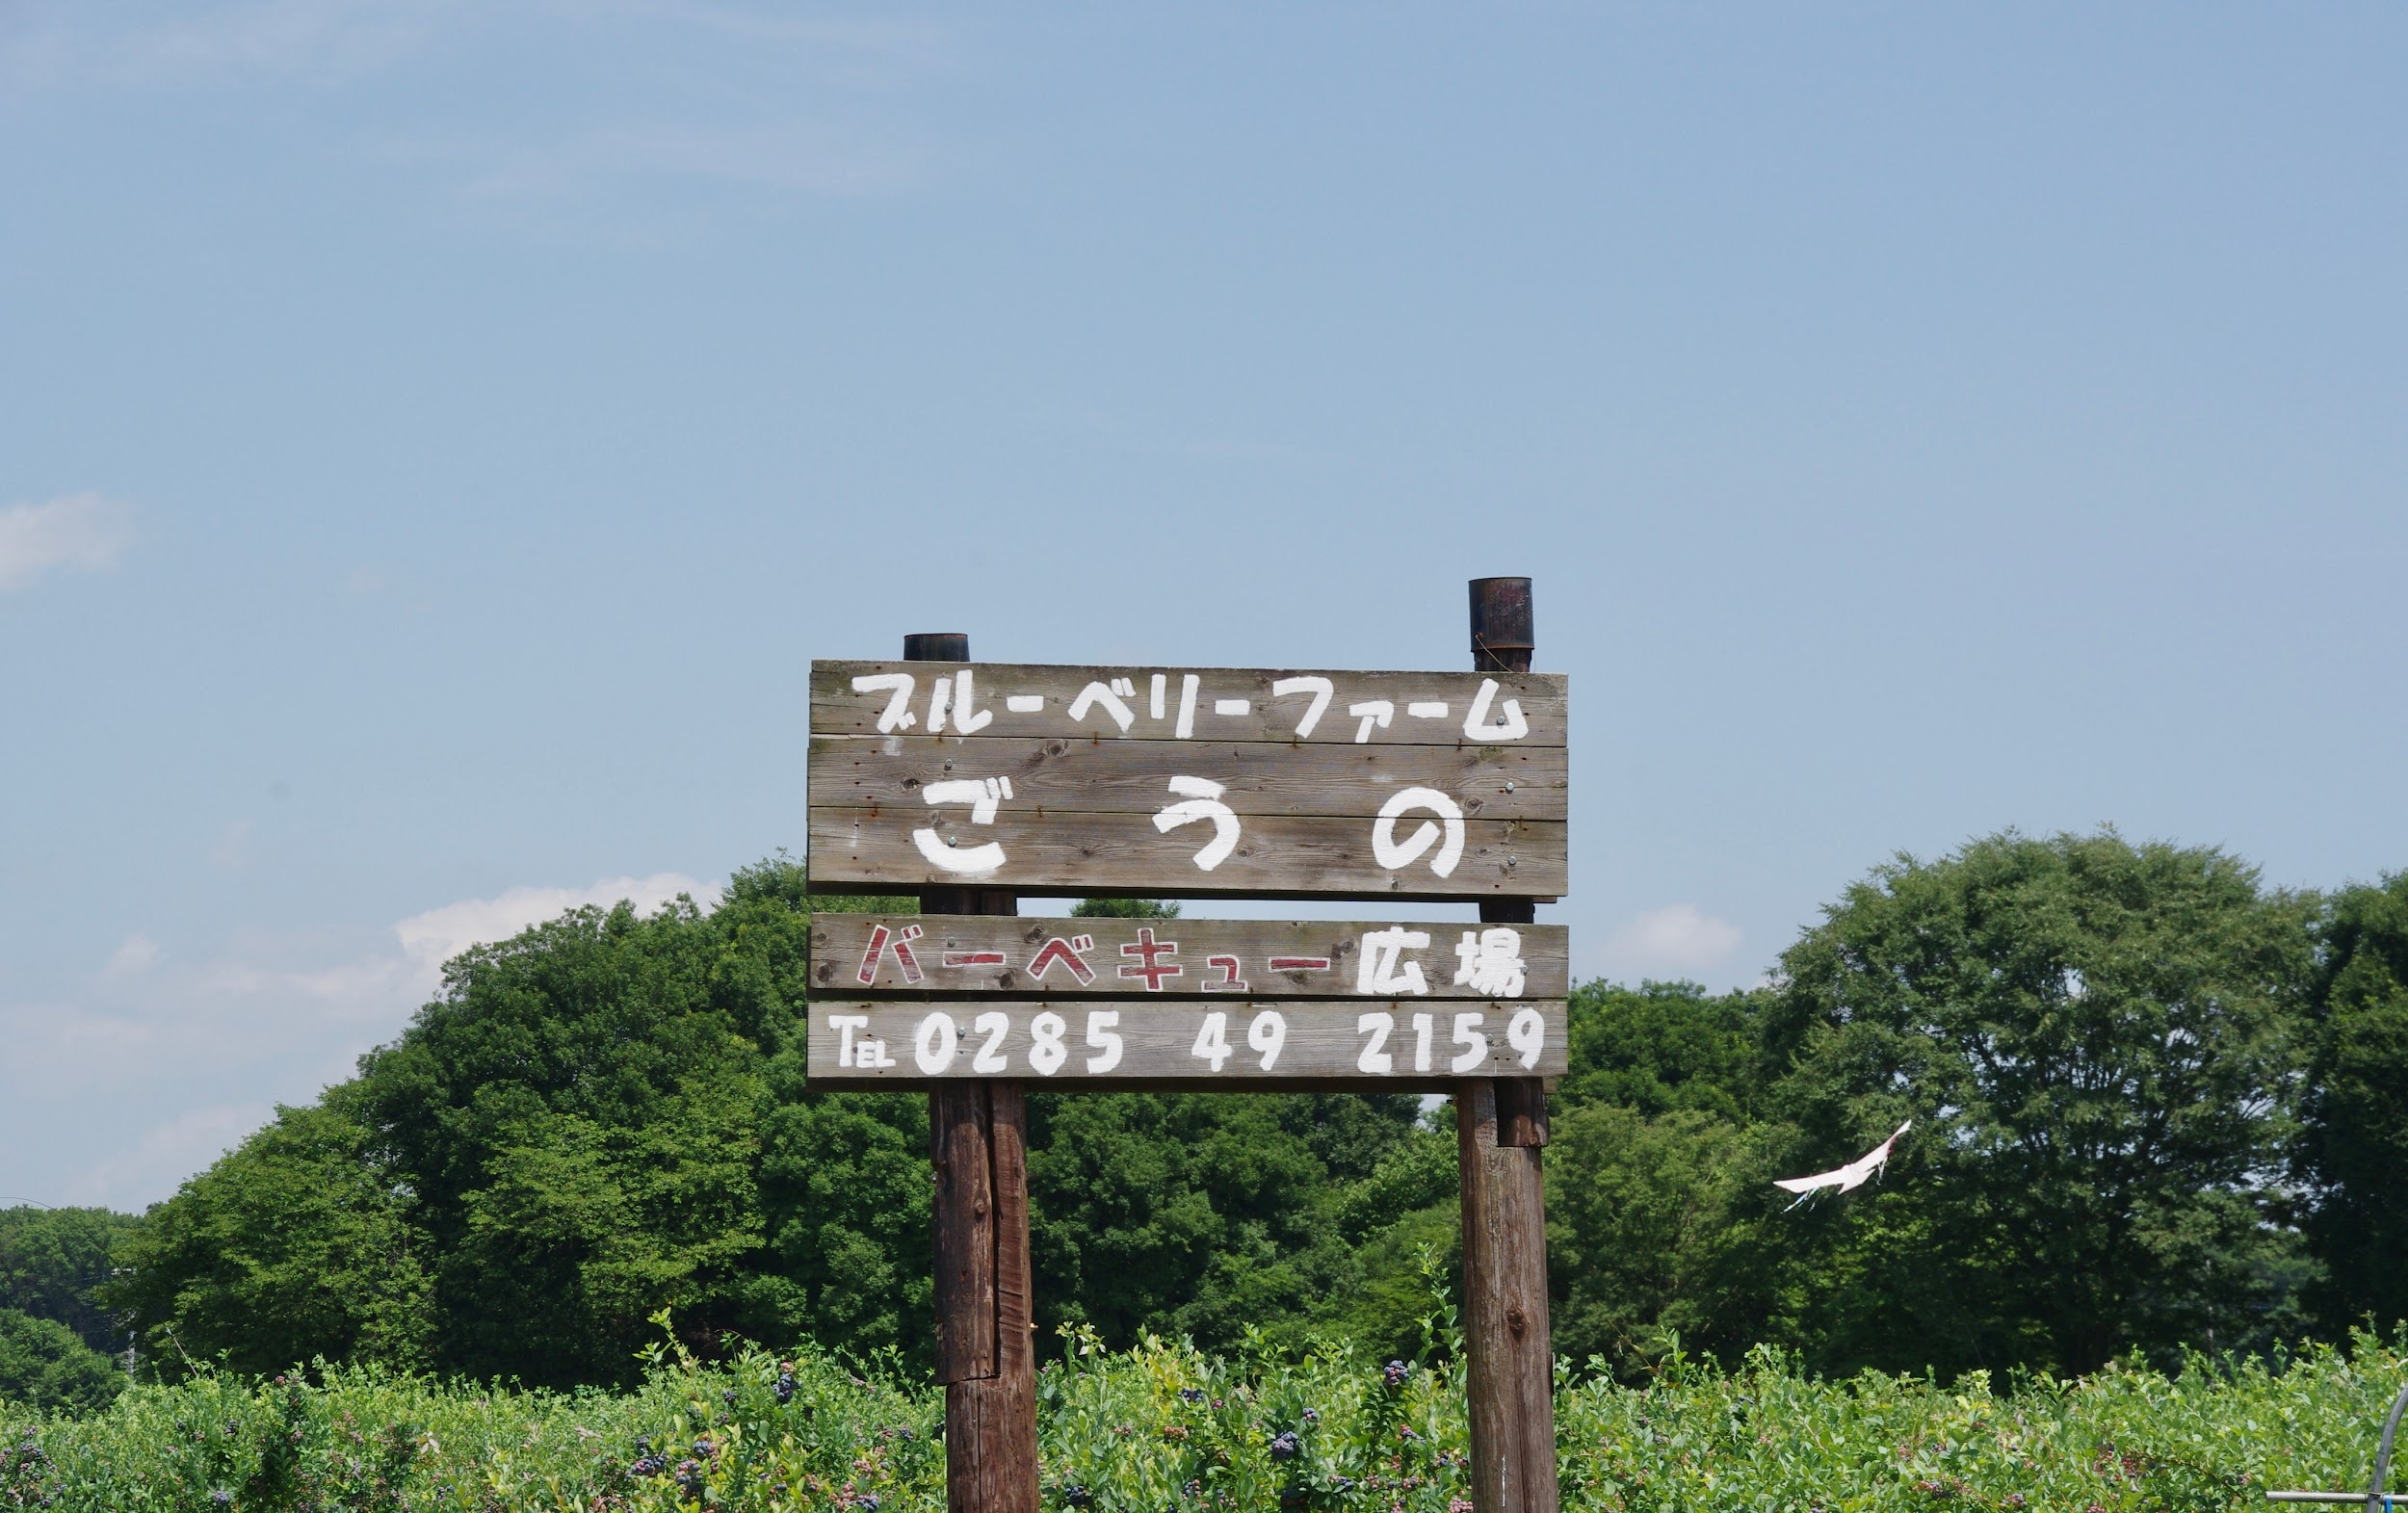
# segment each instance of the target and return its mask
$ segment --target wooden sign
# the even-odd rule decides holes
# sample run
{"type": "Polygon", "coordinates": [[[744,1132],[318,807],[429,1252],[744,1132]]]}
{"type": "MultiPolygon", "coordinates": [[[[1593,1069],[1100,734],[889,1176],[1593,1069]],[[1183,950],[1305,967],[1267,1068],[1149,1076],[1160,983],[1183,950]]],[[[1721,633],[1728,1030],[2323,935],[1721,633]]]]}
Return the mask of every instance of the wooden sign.
{"type": "Polygon", "coordinates": [[[1558,925],[1495,925],[864,915],[822,913],[812,919],[810,992],[815,996],[866,997],[903,994],[932,999],[976,995],[1321,999],[1552,1000],[1568,994],[1567,930],[1558,925]]]}
{"type": "Polygon", "coordinates": [[[959,664],[816,662],[812,669],[809,836],[813,886],[826,892],[901,892],[968,883],[1036,894],[1466,899],[1559,897],[1566,885],[1566,680],[1549,675],[1069,667],[959,664]]]}
{"type": "Polygon", "coordinates": [[[1467,1078],[1561,1076],[1566,1066],[1566,1004],[1560,1000],[1535,1002],[1312,1001],[987,1001],[981,1004],[812,1001],[808,1037],[809,1077],[813,1083],[903,1083],[959,1078],[1023,1078],[1036,1083],[1105,1085],[1138,1083],[1231,1083],[1335,1079],[1411,1087],[1467,1078]]]}

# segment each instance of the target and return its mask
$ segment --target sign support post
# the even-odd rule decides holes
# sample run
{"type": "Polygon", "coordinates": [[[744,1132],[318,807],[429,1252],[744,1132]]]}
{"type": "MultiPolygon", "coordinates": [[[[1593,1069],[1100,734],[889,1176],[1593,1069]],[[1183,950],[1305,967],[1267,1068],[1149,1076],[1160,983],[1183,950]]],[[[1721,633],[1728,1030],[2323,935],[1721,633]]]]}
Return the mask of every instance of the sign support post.
{"type": "MultiPolygon", "coordinates": [[[[1465,1079],[1456,1088],[1461,1204],[1464,1309],[1474,1504],[1479,1513],[1558,1513],[1558,1494],[1552,1399],[1552,1355],[1540,1150],[1549,1135],[1543,1080],[1530,1077],[1465,1079]]],[[[1476,671],[1528,673],[1534,650],[1531,580],[1490,577],[1470,582],[1472,650],[1476,671]]],[[[1535,918],[1533,900],[1511,897],[1480,901],[1482,924],[1528,925],[1535,918]]]]}
{"type": "MultiPolygon", "coordinates": [[[[1032,1278],[1029,1243],[1024,1097],[1016,1081],[982,1080],[934,1083],[929,1089],[930,1150],[934,1180],[931,1228],[935,1254],[936,1375],[945,1386],[948,1513],[1037,1513],[1039,1498],[1035,1447],[1032,1278]]],[[[955,886],[921,890],[923,914],[959,916],[1014,915],[1018,904],[1010,890],[955,886]]],[[[967,663],[970,654],[966,634],[906,635],[903,660],[967,663]]]]}
{"type": "Polygon", "coordinates": [[[808,854],[816,892],[918,896],[913,914],[824,913],[811,923],[808,1077],[831,1090],[929,1084],[936,1372],[945,1389],[949,1513],[1039,1513],[1027,1161],[1026,1090],[1450,1091],[1458,1105],[1472,1491],[1477,1513],[1557,1513],[1540,1148],[1548,1137],[1543,1080],[1568,1068],[1569,953],[1566,928],[1533,917],[1568,887],[1568,680],[1532,671],[1529,579],[1472,583],[1473,672],[973,664],[966,635],[909,635],[901,661],[812,663],[808,854]],[[1023,895],[1479,902],[1477,928],[1384,919],[1020,919],[1023,895]]]}

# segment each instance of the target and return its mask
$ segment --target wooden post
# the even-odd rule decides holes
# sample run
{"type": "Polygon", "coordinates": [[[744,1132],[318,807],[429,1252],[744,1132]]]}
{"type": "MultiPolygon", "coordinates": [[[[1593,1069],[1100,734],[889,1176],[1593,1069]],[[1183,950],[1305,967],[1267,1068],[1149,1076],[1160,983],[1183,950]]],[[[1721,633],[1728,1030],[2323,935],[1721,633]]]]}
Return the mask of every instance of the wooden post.
{"type": "MultiPolygon", "coordinates": [[[[935,1254],[936,1375],[945,1387],[949,1513],[1037,1513],[1039,1499],[1035,1445],[1034,1376],[1023,1092],[1017,1082],[938,1083],[929,1092],[933,1238],[935,1254]]],[[[956,887],[924,890],[919,899],[924,913],[1009,915],[1016,913],[1016,898],[1008,890],[956,887]]],[[[907,661],[967,662],[967,635],[906,635],[903,655],[907,661]]]]}
{"type": "MultiPolygon", "coordinates": [[[[1558,1494],[1552,1399],[1552,1357],[1540,1151],[1548,1137],[1544,1086],[1537,1078],[1464,1080],[1456,1088],[1473,1500],[1478,1513],[1558,1513],[1558,1494]]],[[[1475,670],[1529,672],[1533,646],[1531,584],[1528,578],[1491,578],[1470,582],[1471,624],[1475,670]]],[[[1481,902],[1482,923],[1528,924],[1535,915],[1529,900],[1481,902]]]]}

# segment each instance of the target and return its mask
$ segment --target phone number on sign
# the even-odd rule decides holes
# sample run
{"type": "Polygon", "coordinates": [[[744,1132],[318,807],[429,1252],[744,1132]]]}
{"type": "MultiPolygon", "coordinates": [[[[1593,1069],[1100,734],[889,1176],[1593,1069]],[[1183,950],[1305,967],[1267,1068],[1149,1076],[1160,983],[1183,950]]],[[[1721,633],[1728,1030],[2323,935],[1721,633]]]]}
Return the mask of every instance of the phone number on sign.
{"type": "Polygon", "coordinates": [[[951,1011],[856,1004],[820,1012],[811,1051],[813,1076],[835,1077],[1093,1077],[1546,1075],[1561,1069],[1561,1005],[1488,1004],[1459,1009],[1308,1011],[1249,1005],[1195,1012],[1146,1007],[951,1011]]]}

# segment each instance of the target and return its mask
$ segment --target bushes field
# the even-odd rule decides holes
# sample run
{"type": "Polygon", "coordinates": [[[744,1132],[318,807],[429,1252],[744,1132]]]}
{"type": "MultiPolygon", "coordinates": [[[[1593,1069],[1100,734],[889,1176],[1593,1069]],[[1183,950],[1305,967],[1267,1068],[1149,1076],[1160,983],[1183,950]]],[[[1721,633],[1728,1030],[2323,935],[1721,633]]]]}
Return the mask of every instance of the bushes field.
{"type": "MultiPolygon", "coordinates": [[[[714,1366],[663,1349],[635,1392],[558,1394],[443,1386],[359,1369],[261,1382],[203,1371],[178,1385],[135,1387],[95,1416],[37,1421],[0,1409],[0,1506],[142,1513],[301,1510],[828,1509],[832,1513],[934,1513],[944,1507],[941,1393],[924,1381],[810,1352],[784,1361],[756,1350],[714,1366]]],[[[1565,1507],[1578,1510],[1959,1508],[2172,1513],[2260,1506],[2265,1487],[2365,1488],[2381,1413],[2408,1374],[2408,1342],[2359,1337],[2350,1351],[2318,1348],[2272,1363],[2192,1360],[2176,1374],[2118,1364],[2080,1381],[1916,1378],[1866,1373],[1845,1381],[1817,1380],[1767,1349],[1732,1371],[1673,1356],[1644,1387],[1567,1370],[1557,1392],[1565,1507]]],[[[1292,1354],[1267,1345],[1219,1357],[1150,1339],[1121,1353],[1072,1328],[1038,1380],[1046,1507],[1123,1513],[1212,1513],[1225,1509],[1463,1513],[1468,1506],[1459,1368],[1384,1363],[1337,1343],[1292,1354]]]]}

